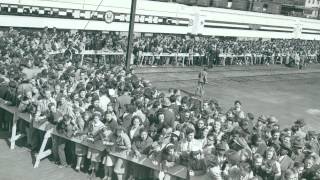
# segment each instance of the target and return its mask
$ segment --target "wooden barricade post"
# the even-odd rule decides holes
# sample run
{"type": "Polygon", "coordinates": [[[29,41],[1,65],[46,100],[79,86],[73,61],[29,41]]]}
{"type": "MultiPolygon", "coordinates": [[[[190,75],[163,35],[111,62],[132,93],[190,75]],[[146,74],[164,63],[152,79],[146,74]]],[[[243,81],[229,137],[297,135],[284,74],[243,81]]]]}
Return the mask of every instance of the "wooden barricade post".
{"type": "Polygon", "coordinates": [[[17,136],[17,124],[18,120],[17,113],[15,112],[13,112],[13,120],[11,134],[10,145],[10,149],[12,149],[12,151],[15,147],[15,141],[16,141],[24,136],[22,134],[18,134],[17,136]]]}
{"type": "Polygon", "coordinates": [[[36,160],[34,166],[34,168],[37,168],[39,165],[41,160],[47,157],[52,154],[52,153],[51,149],[45,150],[45,148],[53,130],[54,129],[51,129],[47,131],[46,132],[44,136],[43,143],[42,141],[41,147],[38,154],[37,153],[36,160]]]}

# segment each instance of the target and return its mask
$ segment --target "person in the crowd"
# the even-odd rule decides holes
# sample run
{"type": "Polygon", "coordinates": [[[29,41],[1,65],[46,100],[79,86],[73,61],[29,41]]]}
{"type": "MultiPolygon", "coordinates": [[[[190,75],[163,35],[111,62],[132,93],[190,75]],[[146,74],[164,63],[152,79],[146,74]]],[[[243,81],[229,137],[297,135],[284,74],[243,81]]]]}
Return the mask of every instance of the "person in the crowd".
{"type": "MultiPolygon", "coordinates": [[[[130,138],[129,137],[125,132],[126,132],[124,128],[120,126],[116,129],[113,139],[114,143],[115,152],[122,154],[122,156],[127,156],[132,147],[130,138]]],[[[118,180],[121,180],[125,178],[126,174],[125,175],[127,168],[127,161],[121,158],[117,158],[117,159],[114,166],[114,172],[116,173],[117,177],[118,180]]]]}
{"type": "MultiPolygon", "coordinates": [[[[151,148],[153,141],[149,136],[148,133],[147,129],[142,128],[142,129],[139,130],[139,136],[138,136],[133,139],[132,146],[132,150],[135,157],[139,158],[143,155],[147,155],[149,152],[151,148]]],[[[142,166],[129,166],[130,170],[132,174],[131,174],[134,179],[147,179],[150,175],[150,171],[149,169],[142,166]]]]}
{"type": "MultiPolygon", "coordinates": [[[[73,118],[69,115],[64,115],[62,120],[57,124],[57,132],[60,134],[69,138],[72,137],[73,134],[75,130],[74,126],[75,125],[71,123],[72,119],[73,118]]],[[[69,142],[64,138],[58,138],[58,154],[60,162],[60,167],[66,167],[68,166],[67,161],[65,148],[69,142]]]]}
{"type": "MultiPolygon", "coordinates": [[[[89,121],[88,126],[88,135],[87,139],[88,141],[93,143],[98,140],[101,139],[101,135],[100,134],[105,126],[104,125],[101,121],[101,116],[98,112],[94,114],[93,113],[92,120],[89,121]]],[[[91,162],[91,164],[89,170],[90,172],[91,170],[91,175],[95,177],[98,170],[99,164],[101,162],[102,154],[103,153],[98,150],[93,148],[89,148],[88,150],[87,157],[91,162]]]]}

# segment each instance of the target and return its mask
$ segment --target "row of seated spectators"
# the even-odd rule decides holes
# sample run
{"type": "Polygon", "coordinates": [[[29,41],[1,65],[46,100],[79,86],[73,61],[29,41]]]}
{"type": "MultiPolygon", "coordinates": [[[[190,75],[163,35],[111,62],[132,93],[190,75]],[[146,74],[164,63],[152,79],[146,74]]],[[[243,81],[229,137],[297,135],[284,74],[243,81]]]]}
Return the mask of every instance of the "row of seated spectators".
{"type": "MultiPolygon", "coordinates": [[[[295,40],[296,39],[286,40],[235,40],[214,38],[206,36],[178,35],[162,34],[155,34],[152,36],[137,36],[134,40],[134,60],[131,62],[137,65],[163,65],[183,63],[190,65],[201,65],[204,63],[211,66],[215,65],[252,64],[271,64],[275,63],[288,64],[301,64],[313,62],[316,63],[320,60],[319,55],[319,49],[320,45],[319,41],[295,40]],[[182,61],[183,56],[171,57],[166,56],[162,54],[173,54],[176,53],[187,53],[186,61],[182,61]],[[153,55],[155,56],[145,56],[145,52],[153,55]]],[[[85,50],[101,50],[105,52],[117,52],[124,53],[126,50],[127,37],[113,32],[109,34],[103,34],[100,32],[78,32],[60,31],[46,28],[40,31],[36,31],[25,29],[20,31],[10,28],[10,31],[1,31],[0,44],[0,59],[8,64],[12,61],[23,58],[22,64],[37,64],[41,63],[41,59],[46,59],[50,58],[49,52],[64,52],[64,58],[78,62],[81,57],[77,54],[85,50]]],[[[109,56],[108,59],[116,59],[119,64],[124,61],[124,56],[118,57],[109,56]]],[[[95,56],[94,59],[101,59],[101,56],[95,56]]]]}
{"type": "MultiPolygon", "coordinates": [[[[290,127],[280,127],[275,116],[257,116],[244,111],[240,101],[235,101],[234,106],[229,109],[222,108],[216,99],[209,97],[202,104],[196,99],[182,95],[178,89],[171,89],[167,92],[162,92],[153,87],[149,81],[138,77],[131,71],[124,71],[120,65],[112,69],[105,66],[98,66],[89,62],[81,65],[65,59],[46,58],[50,49],[46,49],[47,41],[56,34],[45,30],[30,36],[20,34],[14,30],[10,29],[4,33],[1,39],[7,39],[6,43],[1,45],[2,56],[0,67],[0,96],[7,105],[16,106],[22,112],[31,113],[33,122],[29,124],[24,121],[19,121],[19,131],[27,134],[27,144],[33,152],[37,152],[43,138],[43,132],[34,128],[45,123],[48,129],[54,128],[59,133],[67,137],[72,137],[92,142],[102,142],[106,147],[104,151],[99,151],[93,148],[87,147],[56,135],[52,136],[51,146],[53,154],[52,160],[61,167],[66,168],[71,165],[78,171],[88,171],[93,176],[99,176],[107,180],[116,179],[179,179],[169,174],[167,170],[179,164],[187,166],[187,177],[191,179],[197,177],[213,179],[272,180],[290,180],[294,179],[315,180],[320,180],[320,153],[319,134],[315,131],[305,131],[305,122],[302,118],[298,120],[290,127]],[[159,170],[155,170],[108,155],[110,151],[137,157],[146,156],[156,165],[161,165],[159,170]],[[30,54],[38,63],[25,63],[25,58],[18,58],[30,54]]],[[[318,47],[316,41],[291,41],[276,41],[278,47],[289,46],[299,50],[305,46],[311,49],[318,47]]],[[[1,109],[1,127],[9,130],[12,118],[12,114],[1,109]]],[[[77,37],[66,33],[62,36],[56,36],[66,41],[77,37]]],[[[272,42],[256,42],[266,47],[273,48],[272,42]]]]}

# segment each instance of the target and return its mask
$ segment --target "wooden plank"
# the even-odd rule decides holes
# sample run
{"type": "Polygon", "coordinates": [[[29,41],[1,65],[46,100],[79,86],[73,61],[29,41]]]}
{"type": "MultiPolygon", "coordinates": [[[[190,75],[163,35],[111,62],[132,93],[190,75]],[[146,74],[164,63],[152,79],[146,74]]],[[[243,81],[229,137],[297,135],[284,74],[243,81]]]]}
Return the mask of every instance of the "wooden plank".
{"type": "Polygon", "coordinates": [[[13,116],[13,120],[11,134],[10,145],[10,149],[14,149],[15,147],[15,142],[17,139],[16,135],[17,127],[17,117],[15,112],[12,114],[14,114],[13,116]]]}

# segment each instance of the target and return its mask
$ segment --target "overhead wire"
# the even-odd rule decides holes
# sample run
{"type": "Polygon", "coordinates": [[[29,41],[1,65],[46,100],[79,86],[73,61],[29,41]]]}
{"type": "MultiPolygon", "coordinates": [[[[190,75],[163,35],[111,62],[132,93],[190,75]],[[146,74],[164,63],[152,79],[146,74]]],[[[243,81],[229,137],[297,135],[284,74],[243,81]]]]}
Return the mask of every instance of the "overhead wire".
{"type": "MultiPolygon", "coordinates": [[[[101,5],[104,0],[101,0],[97,7],[96,7],[95,11],[97,11],[101,5]]],[[[85,30],[87,27],[90,21],[90,20],[89,18],[86,24],[83,29],[85,30]]]]}

